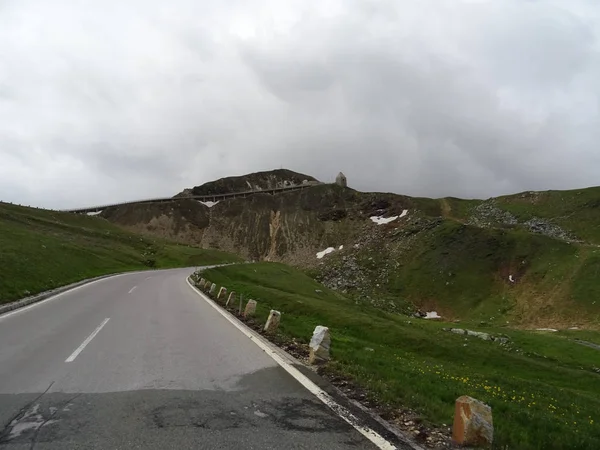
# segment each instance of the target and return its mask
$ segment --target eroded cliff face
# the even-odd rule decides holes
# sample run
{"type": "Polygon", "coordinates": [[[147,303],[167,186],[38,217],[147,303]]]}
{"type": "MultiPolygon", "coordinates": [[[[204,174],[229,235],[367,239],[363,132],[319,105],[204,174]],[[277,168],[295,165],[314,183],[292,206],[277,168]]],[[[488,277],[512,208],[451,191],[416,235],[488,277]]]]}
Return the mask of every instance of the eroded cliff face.
{"type": "Polygon", "coordinates": [[[318,185],[303,190],[275,194],[257,194],[244,198],[229,199],[210,206],[192,199],[182,199],[172,203],[120,206],[107,209],[101,213],[104,218],[130,229],[208,248],[216,248],[237,253],[251,260],[283,261],[304,266],[317,265],[316,253],[326,248],[352,244],[375,224],[368,217],[386,215],[400,215],[402,211],[413,206],[410,198],[391,194],[367,194],[334,185],[318,185]]]}

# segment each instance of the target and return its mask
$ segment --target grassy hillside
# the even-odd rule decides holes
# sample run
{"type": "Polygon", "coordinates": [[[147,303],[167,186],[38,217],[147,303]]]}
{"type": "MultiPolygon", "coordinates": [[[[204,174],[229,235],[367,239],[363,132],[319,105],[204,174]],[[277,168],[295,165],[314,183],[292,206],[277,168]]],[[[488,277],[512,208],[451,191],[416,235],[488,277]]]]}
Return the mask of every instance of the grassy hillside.
{"type": "Polygon", "coordinates": [[[123,230],[101,218],[28,208],[0,203],[0,304],[83,279],[109,273],[131,270],[212,264],[240,260],[236,256],[213,250],[205,250],[140,236],[123,230]]]}
{"type": "MultiPolygon", "coordinates": [[[[368,305],[355,302],[319,284],[301,272],[284,265],[272,263],[260,263],[251,265],[230,266],[206,271],[204,276],[219,285],[223,285],[258,301],[258,319],[264,322],[271,308],[282,311],[281,334],[307,343],[316,324],[328,326],[332,333],[332,362],[327,370],[330,374],[351,377],[359,386],[367,388],[372,400],[398,408],[408,406],[417,409],[428,421],[439,425],[452,423],[454,400],[461,395],[471,395],[491,405],[494,413],[495,448],[542,449],[600,449],[600,429],[597,425],[600,406],[600,377],[593,370],[598,367],[599,354],[597,350],[580,345],[570,339],[575,332],[546,334],[494,328],[484,328],[463,324],[465,328],[508,336],[512,341],[506,346],[497,343],[445,332],[442,327],[457,326],[388,313],[368,305]]],[[[585,332],[588,341],[598,339],[598,333],[585,332]]]]}
{"type": "Polygon", "coordinates": [[[560,320],[565,325],[582,322],[599,323],[600,317],[600,290],[600,249],[590,249],[521,230],[483,229],[446,220],[439,226],[422,236],[418,243],[406,254],[390,277],[389,293],[422,306],[437,309],[450,317],[473,318],[489,321],[499,321],[517,313],[513,320],[535,323],[536,315],[543,315],[545,320],[560,320]],[[523,308],[524,303],[530,306],[531,318],[523,308]],[[543,311],[538,310],[539,303],[543,303],[543,311]]]}
{"type": "Polygon", "coordinates": [[[600,245],[600,186],[591,188],[563,191],[527,192],[498,198],[497,203],[503,209],[513,214],[523,222],[535,217],[548,219],[567,230],[571,231],[578,238],[588,243],[600,245]]]}
{"type": "Polygon", "coordinates": [[[370,235],[361,241],[359,246],[350,245],[325,257],[314,272],[315,277],[328,286],[391,311],[406,311],[417,308],[427,311],[436,311],[448,319],[476,320],[503,325],[507,323],[525,327],[547,327],[568,328],[574,326],[597,328],[600,324],[600,248],[573,243],[530,232],[520,227],[495,228],[469,225],[453,219],[427,219],[417,217],[373,227],[370,235]]]}

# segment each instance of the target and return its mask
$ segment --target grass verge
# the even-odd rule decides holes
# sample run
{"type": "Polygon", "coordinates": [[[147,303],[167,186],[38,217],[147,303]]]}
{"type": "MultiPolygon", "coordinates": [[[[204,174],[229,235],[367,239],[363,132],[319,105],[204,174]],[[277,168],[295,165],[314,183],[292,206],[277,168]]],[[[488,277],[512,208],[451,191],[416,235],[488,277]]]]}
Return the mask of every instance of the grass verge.
{"type": "Polygon", "coordinates": [[[0,202],[0,304],[88,278],[110,273],[148,268],[165,268],[215,264],[240,261],[237,256],[214,250],[207,250],[140,236],[123,230],[100,218],[17,206],[0,202]]]}
{"type": "Polygon", "coordinates": [[[325,371],[330,375],[348,378],[369,393],[370,400],[391,409],[409,407],[419,411],[426,420],[435,425],[452,424],[454,400],[461,395],[470,395],[491,405],[494,413],[495,435],[494,449],[600,449],[600,428],[597,423],[600,406],[600,377],[595,371],[600,355],[597,350],[577,344],[564,335],[525,332],[516,330],[469,328],[494,333],[503,333],[512,339],[506,347],[496,343],[446,332],[442,330],[447,324],[416,319],[385,312],[365,304],[358,304],[314,281],[303,273],[284,265],[272,262],[216,268],[204,272],[204,276],[213,282],[258,301],[257,319],[264,323],[271,308],[282,312],[280,335],[307,343],[316,324],[328,326],[332,333],[332,360],[325,371]]]}

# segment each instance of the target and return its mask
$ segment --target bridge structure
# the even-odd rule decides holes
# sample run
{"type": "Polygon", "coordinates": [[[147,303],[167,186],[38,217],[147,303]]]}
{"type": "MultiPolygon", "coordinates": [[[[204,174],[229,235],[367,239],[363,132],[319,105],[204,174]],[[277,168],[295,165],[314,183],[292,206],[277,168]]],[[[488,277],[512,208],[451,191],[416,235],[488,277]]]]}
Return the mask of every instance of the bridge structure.
{"type": "Polygon", "coordinates": [[[147,199],[88,207],[72,209],[62,210],[62,212],[66,212],[83,214],[100,212],[107,208],[128,205],[144,204],[169,203],[192,199],[202,202],[216,202],[229,199],[240,198],[245,198],[252,195],[261,194],[275,194],[283,192],[295,191],[304,189],[325,183],[314,181],[310,181],[299,185],[293,185],[269,189],[253,190],[220,194],[198,195],[191,195],[171,197],[147,199]]]}

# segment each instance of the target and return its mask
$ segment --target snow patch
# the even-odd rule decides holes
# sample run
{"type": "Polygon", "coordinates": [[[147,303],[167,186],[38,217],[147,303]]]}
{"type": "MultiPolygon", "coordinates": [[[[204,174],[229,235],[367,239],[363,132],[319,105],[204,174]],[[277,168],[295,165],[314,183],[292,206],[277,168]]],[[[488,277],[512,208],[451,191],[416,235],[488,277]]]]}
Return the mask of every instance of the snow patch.
{"type": "Polygon", "coordinates": [[[397,216],[393,216],[388,218],[384,218],[383,216],[373,216],[369,219],[378,225],[381,225],[389,223],[400,218],[404,217],[408,214],[408,210],[404,209],[401,214],[397,216]]]}
{"type": "Polygon", "coordinates": [[[87,215],[90,216],[96,216],[102,213],[104,211],[102,210],[94,212],[88,212],[87,215]]]}
{"type": "Polygon", "coordinates": [[[201,201],[198,202],[210,208],[214,206],[220,202],[218,201],[214,202],[210,201],[205,202],[201,201]]]}
{"type": "Polygon", "coordinates": [[[378,225],[382,225],[385,224],[390,223],[395,220],[400,216],[394,216],[387,218],[377,216],[373,216],[369,218],[371,220],[378,225]]]}
{"type": "Polygon", "coordinates": [[[432,311],[426,313],[425,319],[441,319],[441,318],[436,311],[432,311]]]}
{"type": "Polygon", "coordinates": [[[515,282],[515,278],[514,280],[513,275],[509,275],[509,280],[512,284],[513,283],[515,282]]]}
{"type": "Polygon", "coordinates": [[[328,247],[328,248],[322,251],[317,253],[316,255],[318,259],[321,259],[326,255],[335,251],[336,250],[332,247],[328,247]]]}
{"type": "Polygon", "coordinates": [[[547,328],[539,328],[535,330],[538,331],[544,331],[555,332],[559,331],[557,329],[547,328]]]}
{"type": "Polygon", "coordinates": [[[341,245],[339,246],[339,250],[341,250],[345,247],[342,245],[341,245]]]}

